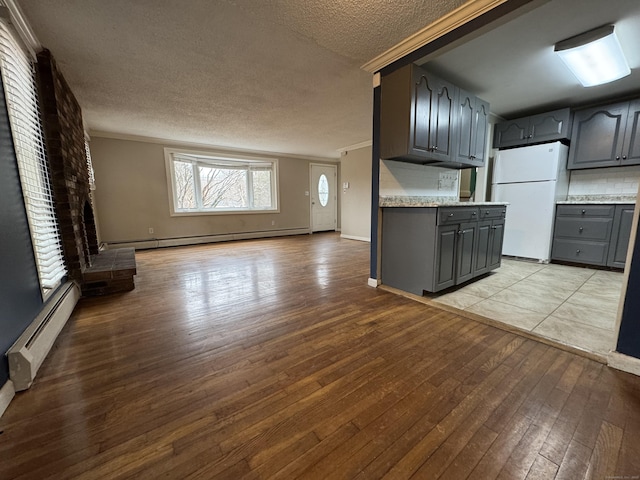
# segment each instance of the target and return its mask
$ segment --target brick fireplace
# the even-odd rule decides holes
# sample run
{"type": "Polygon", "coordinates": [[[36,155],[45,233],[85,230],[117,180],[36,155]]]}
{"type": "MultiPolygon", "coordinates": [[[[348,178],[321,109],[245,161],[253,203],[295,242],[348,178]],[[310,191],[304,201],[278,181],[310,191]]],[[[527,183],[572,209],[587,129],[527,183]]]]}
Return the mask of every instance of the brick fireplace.
{"type": "Polygon", "coordinates": [[[85,145],[85,135],[81,109],[74,95],[57,66],[50,52],[45,49],[37,55],[37,69],[40,99],[48,161],[56,213],[58,219],[64,256],[70,278],[76,281],[81,287],[83,295],[102,294],[134,289],[135,257],[132,249],[119,253],[99,252],[99,247],[91,193],[85,145]]]}

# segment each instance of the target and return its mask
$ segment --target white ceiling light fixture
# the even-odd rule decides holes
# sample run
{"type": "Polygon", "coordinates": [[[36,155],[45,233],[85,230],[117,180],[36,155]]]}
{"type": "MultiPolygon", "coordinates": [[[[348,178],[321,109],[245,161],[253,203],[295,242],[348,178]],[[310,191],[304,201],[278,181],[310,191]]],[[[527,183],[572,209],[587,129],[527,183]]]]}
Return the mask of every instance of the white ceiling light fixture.
{"type": "Polygon", "coordinates": [[[630,74],[630,69],[614,30],[614,25],[605,25],[562,41],[556,44],[554,50],[578,79],[584,87],[589,87],[608,83],[630,74]]]}

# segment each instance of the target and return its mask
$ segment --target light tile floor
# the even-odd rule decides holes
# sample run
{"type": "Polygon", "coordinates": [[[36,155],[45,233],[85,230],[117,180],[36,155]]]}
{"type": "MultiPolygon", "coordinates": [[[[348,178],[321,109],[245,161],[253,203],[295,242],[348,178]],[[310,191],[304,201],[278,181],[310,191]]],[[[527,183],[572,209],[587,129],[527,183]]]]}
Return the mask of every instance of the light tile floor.
{"type": "Polygon", "coordinates": [[[607,354],[613,347],[617,311],[622,285],[623,273],[553,264],[543,264],[511,259],[503,259],[501,267],[485,277],[471,283],[436,294],[426,294],[432,300],[487,317],[556,341],[598,354],[607,354]]]}

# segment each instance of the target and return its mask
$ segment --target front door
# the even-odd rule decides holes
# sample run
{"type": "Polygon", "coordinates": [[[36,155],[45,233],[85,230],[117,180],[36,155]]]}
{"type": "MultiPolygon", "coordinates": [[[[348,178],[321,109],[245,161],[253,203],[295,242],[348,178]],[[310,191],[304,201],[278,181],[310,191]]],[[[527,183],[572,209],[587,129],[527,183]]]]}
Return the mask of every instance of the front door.
{"type": "Polygon", "coordinates": [[[336,231],[337,203],[337,170],[335,165],[329,165],[311,164],[311,219],[313,232],[322,231],[336,231]]]}

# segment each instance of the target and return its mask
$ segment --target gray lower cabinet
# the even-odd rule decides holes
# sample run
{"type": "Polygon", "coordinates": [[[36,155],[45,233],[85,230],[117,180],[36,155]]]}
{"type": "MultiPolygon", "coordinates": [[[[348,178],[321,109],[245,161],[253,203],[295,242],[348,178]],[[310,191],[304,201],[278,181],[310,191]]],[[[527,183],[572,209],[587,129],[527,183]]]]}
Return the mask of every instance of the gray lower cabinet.
{"type": "Polygon", "coordinates": [[[634,211],[634,205],[617,205],[613,223],[611,240],[610,244],[607,265],[614,267],[625,268],[629,239],[631,234],[634,211]]]}
{"type": "Polygon", "coordinates": [[[476,207],[456,207],[392,207],[383,209],[382,222],[381,276],[383,284],[419,295],[425,291],[436,292],[455,285],[461,284],[500,266],[506,206],[476,207]]]}
{"type": "Polygon", "coordinates": [[[552,253],[552,259],[557,260],[599,266],[606,266],[624,268],[633,215],[634,205],[600,205],[585,204],[581,205],[557,205],[552,253]]]}

